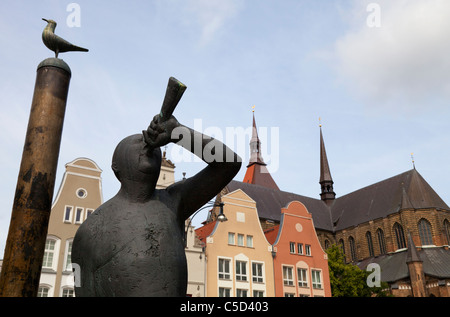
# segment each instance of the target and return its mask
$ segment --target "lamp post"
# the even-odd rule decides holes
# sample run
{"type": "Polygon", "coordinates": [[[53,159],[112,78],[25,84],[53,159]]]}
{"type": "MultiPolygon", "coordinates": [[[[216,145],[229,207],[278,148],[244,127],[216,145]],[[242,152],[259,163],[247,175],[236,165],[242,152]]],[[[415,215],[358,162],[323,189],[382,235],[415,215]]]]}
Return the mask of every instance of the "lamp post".
{"type": "Polygon", "coordinates": [[[223,209],[224,203],[222,202],[218,203],[212,202],[197,210],[190,218],[185,230],[185,238],[184,236],[185,247],[187,244],[187,231],[191,224],[194,217],[201,211],[207,208],[215,207],[219,207],[220,209],[218,217],[217,215],[217,220],[220,222],[224,222],[228,220],[224,213],[223,214],[223,209]]]}

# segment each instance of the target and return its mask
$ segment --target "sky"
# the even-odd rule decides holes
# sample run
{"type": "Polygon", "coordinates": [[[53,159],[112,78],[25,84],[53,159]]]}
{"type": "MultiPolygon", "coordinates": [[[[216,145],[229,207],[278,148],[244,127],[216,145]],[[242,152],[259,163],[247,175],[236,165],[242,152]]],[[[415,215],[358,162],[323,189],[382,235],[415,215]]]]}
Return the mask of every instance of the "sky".
{"type": "MultiPolygon", "coordinates": [[[[41,18],[57,21],[56,34],[75,44],[88,48],[89,52],[72,52],[59,54],[72,71],[55,183],[55,194],[59,188],[66,164],[81,156],[91,159],[101,167],[104,202],[113,197],[121,186],[110,168],[113,151],[120,140],[145,129],[160,110],[169,77],[173,76],[185,84],[187,89],[173,114],[180,123],[218,138],[243,157],[243,165],[235,180],[243,180],[249,156],[249,131],[254,113],[262,146],[262,156],[281,190],[319,199],[319,124],[321,124],[335,191],[338,197],[409,170],[414,166],[446,203],[450,204],[449,168],[450,146],[449,120],[450,72],[450,2],[446,0],[408,0],[384,1],[345,0],[325,1],[303,0],[264,1],[244,0],[56,1],[6,0],[0,2],[0,141],[2,152],[0,159],[0,258],[4,253],[38,65],[44,59],[54,56],[42,43],[41,34],[46,24],[41,18]]],[[[175,179],[193,176],[207,165],[170,143],[166,155],[176,164],[175,179]]],[[[207,215],[201,211],[192,222],[198,227],[207,215]]]]}

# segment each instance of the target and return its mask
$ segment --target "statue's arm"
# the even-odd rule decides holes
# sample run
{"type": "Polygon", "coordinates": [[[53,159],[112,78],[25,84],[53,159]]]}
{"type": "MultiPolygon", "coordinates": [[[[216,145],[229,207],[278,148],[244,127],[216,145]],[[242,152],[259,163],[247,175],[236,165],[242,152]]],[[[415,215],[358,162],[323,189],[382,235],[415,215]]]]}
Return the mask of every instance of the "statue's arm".
{"type": "Polygon", "coordinates": [[[182,219],[186,219],[220,192],[234,177],[238,173],[242,163],[241,158],[233,151],[220,141],[189,128],[180,124],[172,133],[172,142],[173,142],[191,152],[207,163],[207,166],[195,175],[179,183],[174,184],[171,188],[168,189],[170,193],[177,197],[180,203],[179,208],[180,215],[182,219]]]}

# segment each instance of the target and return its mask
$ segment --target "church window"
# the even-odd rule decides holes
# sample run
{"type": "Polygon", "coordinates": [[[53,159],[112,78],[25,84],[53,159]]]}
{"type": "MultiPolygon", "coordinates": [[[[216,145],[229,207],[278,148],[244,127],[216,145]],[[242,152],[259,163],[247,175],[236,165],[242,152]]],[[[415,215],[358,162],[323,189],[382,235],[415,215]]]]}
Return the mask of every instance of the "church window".
{"type": "Polygon", "coordinates": [[[350,237],[349,239],[349,243],[350,247],[351,257],[352,261],[356,261],[356,252],[355,241],[353,237],[350,237]]]}
{"type": "Polygon", "coordinates": [[[368,231],[366,234],[366,237],[368,246],[369,256],[372,257],[374,256],[373,242],[372,239],[371,232],[368,231]]]}
{"type": "Polygon", "coordinates": [[[340,239],[339,242],[339,246],[343,254],[345,255],[345,248],[343,239],[340,239]]]}
{"type": "Polygon", "coordinates": [[[450,222],[446,219],[445,218],[444,225],[444,230],[447,240],[447,244],[450,245],[450,222]]]}
{"type": "Polygon", "coordinates": [[[403,228],[400,224],[396,222],[394,225],[395,237],[396,237],[397,249],[401,249],[406,248],[406,243],[403,228]]]}
{"type": "Polygon", "coordinates": [[[378,229],[377,232],[378,243],[379,243],[380,254],[386,254],[386,247],[385,242],[384,233],[382,229],[378,229]]]}
{"type": "Polygon", "coordinates": [[[431,225],[429,221],[425,219],[422,218],[418,223],[419,234],[422,245],[433,245],[432,235],[431,230],[431,225]]]}

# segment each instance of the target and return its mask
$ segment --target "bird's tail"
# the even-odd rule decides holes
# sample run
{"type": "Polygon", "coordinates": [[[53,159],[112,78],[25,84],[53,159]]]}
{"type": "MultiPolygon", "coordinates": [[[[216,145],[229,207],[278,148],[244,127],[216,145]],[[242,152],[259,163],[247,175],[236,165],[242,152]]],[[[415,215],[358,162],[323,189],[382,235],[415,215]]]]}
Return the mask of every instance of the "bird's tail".
{"type": "Polygon", "coordinates": [[[89,50],[85,48],[77,46],[74,45],[71,49],[71,50],[76,51],[88,52],[89,50]]]}

